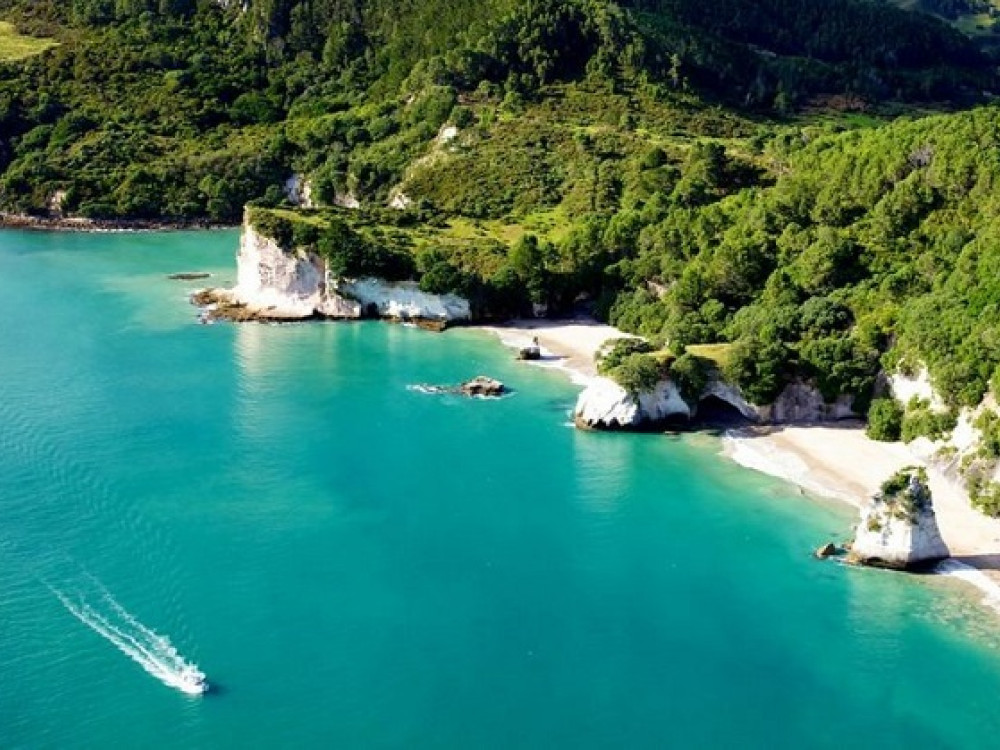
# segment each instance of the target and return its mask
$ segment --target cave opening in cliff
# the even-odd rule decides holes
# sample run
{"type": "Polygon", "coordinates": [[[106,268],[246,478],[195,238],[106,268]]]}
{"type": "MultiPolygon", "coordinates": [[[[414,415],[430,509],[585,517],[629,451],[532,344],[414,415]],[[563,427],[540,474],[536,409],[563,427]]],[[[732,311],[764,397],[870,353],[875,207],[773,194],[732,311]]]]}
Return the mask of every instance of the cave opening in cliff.
{"type": "Polygon", "coordinates": [[[714,395],[708,395],[699,401],[694,420],[698,425],[703,426],[723,428],[734,427],[751,423],[738,409],[728,402],[714,395]]]}

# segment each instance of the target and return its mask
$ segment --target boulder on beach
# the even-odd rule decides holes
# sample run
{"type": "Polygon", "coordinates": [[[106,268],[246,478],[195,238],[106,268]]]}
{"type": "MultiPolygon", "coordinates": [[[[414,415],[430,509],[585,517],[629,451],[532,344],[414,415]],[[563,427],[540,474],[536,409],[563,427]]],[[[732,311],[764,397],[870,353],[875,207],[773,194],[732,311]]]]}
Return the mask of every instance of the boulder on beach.
{"type": "Polygon", "coordinates": [[[518,354],[518,359],[528,361],[541,360],[541,349],[537,337],[534,337],[529,345],[519,349],[518,354]]]}
{"type": "Polygon", "coordinates": [[[908,570],[925,568],[951,555],[942,538],[934,511],[931,493],[927,480],[926,470],[920,467],[907,467],[897,472],[885,482],[868,505],[862,509],[861,518],[848,558],[852,563],[902,570],[908,570]]]}

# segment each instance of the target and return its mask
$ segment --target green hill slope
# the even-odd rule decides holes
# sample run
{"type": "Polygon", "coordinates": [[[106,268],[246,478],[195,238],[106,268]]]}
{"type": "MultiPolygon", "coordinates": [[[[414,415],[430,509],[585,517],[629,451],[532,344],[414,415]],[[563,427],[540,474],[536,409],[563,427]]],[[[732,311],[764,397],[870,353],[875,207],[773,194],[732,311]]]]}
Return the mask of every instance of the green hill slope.
{"type": "MultiPolygon", "coordinates": [[[[98,217],[193,217],[232,222],[247,200],[277,191],[292,170],[317,174],[327,193],[348,189],[369,200],[384,200],[412,162],[427,153],[443,122],[484,113],[483,102],[498,102],[512,116],[537,109],[537,118],[562,116],[546,107],[553,86],[626,97],[615,110],[643,122],[669,122],[678,138],[707,131],[687,126],[716,103],[748,113],[786,113],[818,94],[849,94],[853,103],[892,100],[969,100],[994,84],[994,70],[974,42],[930,17],[852,0],[830,0],[820,12],[803,0],[768,0],[772,8],[742,0],[728,0],[709,20],[693,0],[616,4],[608,0],[405,2],[401,0],[255,0],[247,4],[184,0],[75,0],[71,3],[0,0],[0,18],[55,35],[63,44],[38,58],[0,68],[0,209],[31,212],[48,210],[53,194],[62,193],[64,211],[98,217]]],[[[573,105],[607,124],[602,99],[576,96],[573,105]]],[[[572,162],[552,167],[571,176],[586,168],[572,162]]],[[[478,123],[487,135],[501,118],[478,123]]],[[[509,128],[496,135],[509,142],[509,128]]]]}

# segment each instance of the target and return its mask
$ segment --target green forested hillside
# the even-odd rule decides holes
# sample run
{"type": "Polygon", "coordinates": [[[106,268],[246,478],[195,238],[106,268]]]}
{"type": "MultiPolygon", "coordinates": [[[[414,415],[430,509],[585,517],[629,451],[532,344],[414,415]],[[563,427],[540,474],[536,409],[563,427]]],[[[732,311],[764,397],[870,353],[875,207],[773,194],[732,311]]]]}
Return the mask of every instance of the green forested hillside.
{"type": "Polygon", "coordinates": [[[678,355],[686,345],[718,345],[729,372],[754,400],[766,402],[791,378],[814,379],[828,396],[852,392],[863,405],[884,362],[928,363],[935,382],[954,406],[978,401],[1000,362],[997,266],[998,111],[989,103],[997,83],[996,61],[985,34],[968,36],[932,15],[863,0],[719,0],[709,12],[693,0],[451,0],[258,0],[224,3],[202,0],[0,0],[0,17],[29,35],[54,37],[58,46],[25,60],[0,65],[0,210],[120,218],[238,220],[247,201],[256,204],[257,219],[286,244],[311,245],[344,271],[416,276],[429,291],[463,291],[483,315],[509,315],[543,303],[555,314],[582,303],[624,328],[666,342],[678,355]],[[319,205],[360,201],[362,210],[292,211],[282,188],[293,172],[304,177],[319,205]]]}
{"type": "MultiPolygon", "coordinates": [[[[625,96],[621,112],[639,121],[671,122],[677,136],[702,135],[683,122],[716,102],[754,116],[790,113],[816,95],[845,95],[858,106],[883,101],[967,101],[995,85],[994,68],[975,43],[930,17],[855,0],[759,2],[728,0],[710,15],[692,0],[616,4],[609,0],[531,1],[279,0],[221,3],[204,0],[0,0],[0,18],[66,42],[48,53],[0,69],[0,209],[45,212],[55,192],[64,191],[63,210],[92,217],[195,217],[232,222],[246,201],[277,190],[292,170],[316,174],[324,192],[352,190],[361,198],[383,200],[411,162],[428,150],[441,124],[453,117],[467,125],[471,114],[485,134],[504,116],[534,112],[544,119],[551,86],[580,85],[625,96]]],[[[604,119],[603,102],[575,97],[578,114],[604,119]]],[[[574,163],[556,166],[574,172],[574,163]]]]}

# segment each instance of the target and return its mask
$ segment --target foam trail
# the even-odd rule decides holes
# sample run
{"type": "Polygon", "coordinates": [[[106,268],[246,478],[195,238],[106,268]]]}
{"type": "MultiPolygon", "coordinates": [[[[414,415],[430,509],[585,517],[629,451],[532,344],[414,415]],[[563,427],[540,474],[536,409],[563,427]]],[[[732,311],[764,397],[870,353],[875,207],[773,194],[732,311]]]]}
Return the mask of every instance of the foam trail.
{"type": "Polygon", "coordinates": [[[100,601],[106,611],[100,611],[81,597],[75,602],[62,592],[50,586],[53,593],[75,618],[100,635],[138,664],[148,673],[167,685],[190,694],[199,694],[205,691],[204,675],[195,664],[185,660],[166,636],[162,636],[141,623],[118,602],[98,583],[100,594],[100,601]]]}
{"type": "Polygon", "coordinates": [[[935,573],[954,577],[964,581],[974,586],[984,594],[983,604],[1000,612],[1000,586],[981,571],[969,565],[953,559],[946,559],[938,564],[934,569],[935,573]]]}

